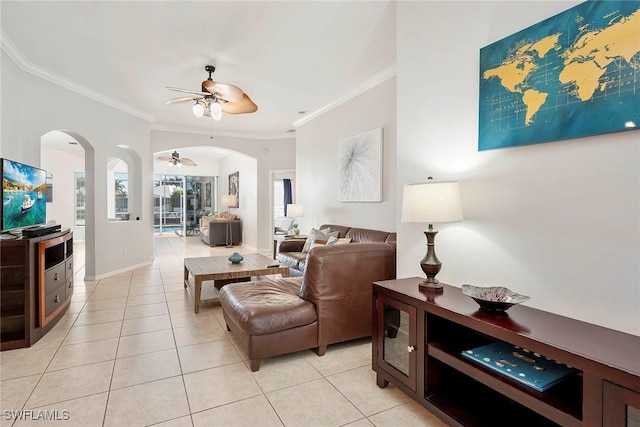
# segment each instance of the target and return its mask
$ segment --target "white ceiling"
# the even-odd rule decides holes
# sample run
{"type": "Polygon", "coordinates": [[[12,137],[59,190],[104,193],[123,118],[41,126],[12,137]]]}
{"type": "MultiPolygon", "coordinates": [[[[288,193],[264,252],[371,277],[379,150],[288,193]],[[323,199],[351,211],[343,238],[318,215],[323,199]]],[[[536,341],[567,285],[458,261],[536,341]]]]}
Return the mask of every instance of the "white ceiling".
{"type": "Polygon", "coordinates": [[[208,64],[216,66],[213,80],[236,85],[243,89],[260,108],[255,114],[225,115],[220,122],[213,122],[213,133],[264,138],[284,137],[300,117],[299,110],[311,113],[337,101],[381,75],[388,74],[395,64],[395,4],[390,1],[171,1],[13,1],[1,0],[0,4],[3,47],[39,73],[46,74],[91,96],[150,120],[152,128],[210,133],[210,118],[195,118],[189,104],[163,105],[164,101],[181,95],[165,88],[173,86],[197,90],[207,75],[203,67],[208,64]]]}

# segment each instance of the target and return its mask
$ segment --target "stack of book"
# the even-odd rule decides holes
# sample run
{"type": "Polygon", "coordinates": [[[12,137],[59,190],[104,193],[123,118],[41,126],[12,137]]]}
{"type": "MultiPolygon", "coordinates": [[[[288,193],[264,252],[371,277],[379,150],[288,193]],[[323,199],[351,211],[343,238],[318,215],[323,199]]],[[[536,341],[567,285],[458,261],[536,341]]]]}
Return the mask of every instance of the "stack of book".
{"type": "Polygon", "coordinates": [[[496,342],[491,344],[463,351],[463,356],[488,368],[534,389],[541,392],[546,390],[568,376],[577,373],[578,370],[544,356],[505,342],[496,342]]]}

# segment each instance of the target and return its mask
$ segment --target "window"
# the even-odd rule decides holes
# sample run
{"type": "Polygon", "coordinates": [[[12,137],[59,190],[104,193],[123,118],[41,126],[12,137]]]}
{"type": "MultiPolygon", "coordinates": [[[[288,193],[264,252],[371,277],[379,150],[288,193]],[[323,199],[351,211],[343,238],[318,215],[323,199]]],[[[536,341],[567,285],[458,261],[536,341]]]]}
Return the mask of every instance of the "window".
{"type": "Polygon", "coordinates": [[[74,172],[75,192],[75,227],[85,227],[85,208],[86,204],[85,181],[85,172],[74,172]]]}
{"type": "Polygon", "coordinates": [[[112,220],[129,220],[128,197],[128,186],[129,182],[128,165],[122,159],[114,158],[109,160],[108,164],[107,179],[107,201],[108,217],[112,220]]]}
{"type": "Polygon", "coordinates": [[[115,214],[116,218],[126,218],[128,215],[128,173],[119,173],[115,172],[114,175],[115,206],[115,214]]]}

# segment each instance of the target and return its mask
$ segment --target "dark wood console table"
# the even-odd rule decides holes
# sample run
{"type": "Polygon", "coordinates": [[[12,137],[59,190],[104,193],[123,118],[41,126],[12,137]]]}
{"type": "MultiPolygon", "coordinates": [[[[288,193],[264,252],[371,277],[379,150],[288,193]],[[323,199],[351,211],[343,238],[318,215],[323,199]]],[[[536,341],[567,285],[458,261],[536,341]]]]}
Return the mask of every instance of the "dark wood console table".
{"type": "Polygon", "coordinates": [[[446,285],[443,294],[423,293],[418,290],[419,277],[375,282],[373,288],[373,305],[374,321],[372,362],[379,388],[392,383],[450,425],[461,426],[475,426],[552,425],[593,427],[640,426],[640,337],[520,305],[512,307],[504,314],[492,314],[479,310],[479,306],[458,288],[446,285]],[[509,343],[577,369],[574,373],[542,393],[463,357],[461,352],[498,341],[509,343]]]}
{"type": "Polygon", "coordinates": [[[0,241],[0,351],[32,346],[57,323],[67,310],[73,294],[73,233],[66,229],[58,232],[33,238],[22,238],[0,241]]]}

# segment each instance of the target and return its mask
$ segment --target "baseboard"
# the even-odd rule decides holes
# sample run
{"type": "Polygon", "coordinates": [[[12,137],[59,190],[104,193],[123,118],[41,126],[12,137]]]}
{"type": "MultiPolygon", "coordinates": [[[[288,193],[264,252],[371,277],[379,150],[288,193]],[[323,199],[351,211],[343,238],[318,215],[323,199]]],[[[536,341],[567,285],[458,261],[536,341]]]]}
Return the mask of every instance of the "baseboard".
{"type": "Polygon", "coordinates": [[[84,278],[85,281],[96,281],[110,277],[120,274],[143,267],[153,264],[153,259],[150,261],[130,266],[120,269],[116,270],[106,273],[94,276],[89,276],[85,275],[84,278]]]}

